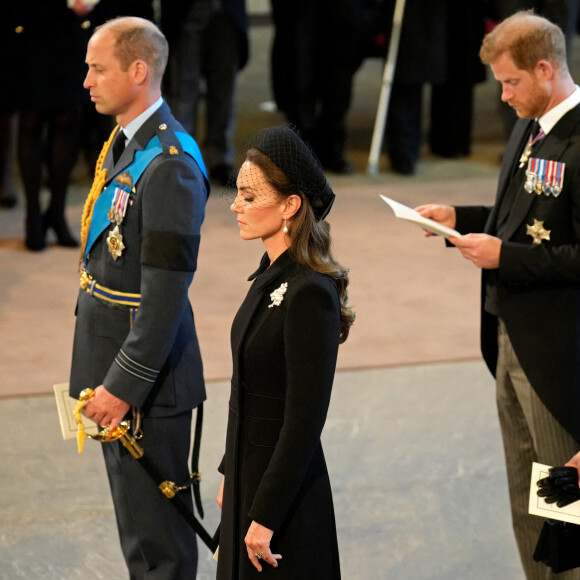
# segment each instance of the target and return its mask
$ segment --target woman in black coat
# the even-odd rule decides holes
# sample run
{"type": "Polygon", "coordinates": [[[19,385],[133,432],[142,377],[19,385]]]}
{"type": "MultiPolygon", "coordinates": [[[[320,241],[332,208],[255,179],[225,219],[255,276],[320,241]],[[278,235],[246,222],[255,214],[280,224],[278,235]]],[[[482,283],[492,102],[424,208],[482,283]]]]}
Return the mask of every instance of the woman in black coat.
{"type": "Polygon", "coordinates": [[[71,175],[77,155],[83,106],[90,102],[88,91],[82,86],[87,70],[85,62],[90,22],[88,18],[93,6],[77,0],[69,7],[67,0],[45,0],[36,3],[10,2],[1,26],[3,51],[8,72],[0,99],[0,111],[18,112],[18,162],[26,201],[25,244],[30,251],[42,251],[46,246],[47,229],[54,230],[59,246],[76,247],[78,243],[69,230],[65,213],[67,194],[71,175]],[[48,207],[44,207],[41,191],[45,182],[45,170],[50,197],[48,207]]]}
{"type": "Polygon", "coordinates": [[[266,252],[257,271],[249,279],[254,281],[232,325],[233,374],[225,454],[220,469],[224,476],[217,502],[222,509],[217,578],[222,579],[270,578],[341,578],[331,490],[320,438],[328,409],[339,343],[346,340],[354,315],[347,305],[348,271],[334,261],[330,253],[329,225],[324,221],[335,196],[309,148],[289,126],[268,128],[257,136],[241,168],[237,182],[238,194],[231,208],[236,213],[242,239],[262,239],[266,252]]]}

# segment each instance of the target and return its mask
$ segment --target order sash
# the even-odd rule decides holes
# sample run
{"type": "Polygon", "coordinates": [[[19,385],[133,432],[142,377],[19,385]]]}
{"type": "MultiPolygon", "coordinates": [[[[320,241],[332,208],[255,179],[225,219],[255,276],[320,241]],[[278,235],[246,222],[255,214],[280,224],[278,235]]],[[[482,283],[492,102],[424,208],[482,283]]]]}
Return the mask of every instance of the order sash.
{"type": "MultiPolygon", "coordinates": [[[[82,261],[86,264],[87,255],[95,242],[110,224],[109,213],[117,186],[131,191],[129,186],[117,184],[112,188],[118,173],[97,199],[94,205],[87,242],[82,261]]],[[[136,185],[140,177],[152,160],[164,152],[158,136],[154,136],[143,150],[136,151],[133,162],[121,171],[130,175],[132,184],[136,185]]],[[[195,160],[207,181],[208,175],[198,144],[191,136],[183,132],[174,132],[185,152],[195,160]]]]}

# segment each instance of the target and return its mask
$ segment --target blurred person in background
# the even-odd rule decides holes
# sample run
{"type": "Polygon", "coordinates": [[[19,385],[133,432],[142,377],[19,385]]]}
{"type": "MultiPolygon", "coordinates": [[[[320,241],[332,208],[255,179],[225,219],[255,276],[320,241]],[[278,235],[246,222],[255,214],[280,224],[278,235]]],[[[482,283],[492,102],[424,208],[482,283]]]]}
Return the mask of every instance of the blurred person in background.
{"type": "Polygon", "coordinates": [[[179,2],[172,0],[161,0],[161,27],[169,41],[170,57],[165,85],[169,103],[175,116],[192,136],[199,138],[203,128],[202,148],[211,180],[221,185],[235,184],[233,138],[236,120],[235,100],[237,75],[248,61],[248,39],[245,0],[186,0],[179,2]],[[203,101],[205,106],[205,124],[200,119],[203,101]]]}
{"type": "Polygon", "coordinates": [[[71,233],[65,216],[66,200],[71,173],[77,158],[83,104],[88,103],[88,97],[82,85],[85,73],[84,57],[89,36],[89,16],[93,6],[80,0],[67,4],[66,0],[46,0],[33,5],[14,2],[8,3],[5,25],[9,27],[9,57],[16,65],[9,68],[11,76],[3,83],[8,92],[18,91],[11,101],[18,114],[18,164],[26,201],[25,246],[34,252],[45,249],[48,229],[55,232],[58,245],[75,248],[79,244],[71,233]],[[41,192],[46,181],[50,195],[47,207],[43,207],[41,192]]]}

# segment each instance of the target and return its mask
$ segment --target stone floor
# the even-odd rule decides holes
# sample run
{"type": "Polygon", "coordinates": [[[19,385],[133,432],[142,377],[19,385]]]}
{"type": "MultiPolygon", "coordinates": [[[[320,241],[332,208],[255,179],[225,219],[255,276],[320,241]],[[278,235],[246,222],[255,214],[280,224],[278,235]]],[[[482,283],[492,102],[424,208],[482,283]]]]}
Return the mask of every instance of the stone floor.
{"type": "MultiPolygon", "coordinates": [[[[342,571],[345,580],[523,580],[511,531],[501,445],[493,398],[493,381],[480,361],[468,361],[338,372],[323,440],[334,494],[342,571]]],[[[104,580],[127,577],[118,544],[112,507],[98,443],[88,439],[83,455],[78,457],[74,441],[62,441],[51,395],[0,398],[0,434],[2,441],[0,487],[0,580],[104,580]]],[[[215,468],[223,449],[228,393],[226,381],[209,383],[201,461],[203,498],[206,511],[205,526],[213,531],[220,517],[214,500],[221,478],[215,468]]],[[[206,548],[201,544],[198,580],[214,578],[215,564],[206,548]]]]}

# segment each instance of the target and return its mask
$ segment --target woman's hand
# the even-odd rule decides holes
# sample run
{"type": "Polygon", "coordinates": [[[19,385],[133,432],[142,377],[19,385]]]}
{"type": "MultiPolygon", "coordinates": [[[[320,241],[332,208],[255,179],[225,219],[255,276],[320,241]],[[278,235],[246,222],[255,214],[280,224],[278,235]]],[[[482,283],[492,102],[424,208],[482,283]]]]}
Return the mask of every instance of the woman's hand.
{"type": "Polygon", "coordinates": [[[216,502],[220,509],[222,509],[223,500],[223,496],[225,480],[225,476],[223,476],[218,494],[216,500],[216,502]]]}
{"type": "Polygon", "coordinates": [[[263,560],[274,567],[278,567],[278,561],[283,556],[279,554],[273,554],[270,550],[270,542],[273,535],[273,531],[254,521],[252,521],[245,539],[247,549],[249,558],[256,569],[261,572],[262,568],[259,560],[263,560]]]}

